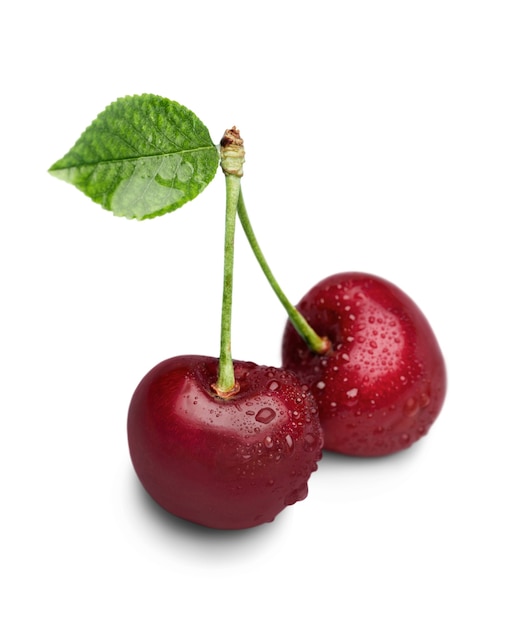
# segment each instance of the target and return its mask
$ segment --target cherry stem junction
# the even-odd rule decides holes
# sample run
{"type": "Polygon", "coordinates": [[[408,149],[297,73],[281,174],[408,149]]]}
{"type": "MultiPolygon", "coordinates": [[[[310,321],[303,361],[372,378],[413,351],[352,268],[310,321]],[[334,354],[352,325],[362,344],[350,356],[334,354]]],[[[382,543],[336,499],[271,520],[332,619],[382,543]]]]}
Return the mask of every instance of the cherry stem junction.
{"type": "Polygon", "coordinates": [[[275,278],[270,268],[260,247],[254,232],[247,212],[242,192],[240,187],[237,212],[244,231],[255,256],[262,270],[268,281],[287,313],[289,318],[295,329],[303,339],[311,350],[318,354],[324,354],[330,350],[331,346],[330,340],[326,337],[322,337],[317,334],[309,324],[302,314],[294,307],[288,299],[275,278]]]}
{"type": "Polygon", "coordinates": [[[220,350],[218,377],[216,383],[212,386],[217,395],[223,398],[231,397],[239,392],[239,385],[235,380],[233,360],[231,350],[231,331],[234,255],[234,244],[237,209],[241,190],[241,180],[245,158],[243,143],[238,130],[234,127],[225,132],[220,144],[221,166],[225,175],[226,187],[226,208],[224,258],[224,272],[221,319],[220,350]]]}

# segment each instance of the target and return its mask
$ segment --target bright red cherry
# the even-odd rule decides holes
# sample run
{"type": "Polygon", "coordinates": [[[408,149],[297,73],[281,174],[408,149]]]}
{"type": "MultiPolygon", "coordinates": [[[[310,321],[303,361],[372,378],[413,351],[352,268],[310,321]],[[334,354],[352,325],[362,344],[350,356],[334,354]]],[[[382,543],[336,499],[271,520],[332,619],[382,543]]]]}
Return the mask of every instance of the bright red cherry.
{"type": "Polygon", "coordinates": [[[234,361],[235,376],[240,391],[224,400],[211,389],[217,377],[218,358],[188,355],[169,359],[157,365],[140,382],[131,400],[128,417],[128,436],[131,459],[142,485],[161,506],[174,515],[208,527],[220,529],[242,529],[272,521],[285,507],[305,498],[308,492],[307,483],[322,454],[322,434],[314,399],[302,387],[296,376],[291,372],[247,362],[234,361]]]}
{"type": "Polygon", "coordinates": [[[425,316],[411,299],[395,285],[381,278],[366,273],[341,273],[326,278],[315,286],[302,298],[297,308],[315,331],[331,340],[331,349],[324,355],[313,353],[288,321],[283,337],[282,350],[282,366],[293,370],[310,389],[317,400],[326,449],[354,456],[378,456],[393,453],[408,447],[426,434],[441,410],[446,392],[446,368],[438,342],[425,316]]]}

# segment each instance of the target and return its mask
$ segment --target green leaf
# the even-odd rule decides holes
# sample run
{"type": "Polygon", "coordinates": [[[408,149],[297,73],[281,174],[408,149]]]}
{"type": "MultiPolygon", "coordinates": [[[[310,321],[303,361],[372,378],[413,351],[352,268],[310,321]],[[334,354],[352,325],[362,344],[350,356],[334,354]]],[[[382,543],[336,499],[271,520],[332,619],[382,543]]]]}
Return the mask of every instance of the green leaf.
{"type": "Polygon", "coordinates": [[[196,197],[214,177],[219,163],[219,149],[212,143],[208,130],[192,112],[176,102],[155,95],[145,94],[120,98],[107,107],[84,132],[70,151],[49,169],[50,174],[74,185],[92,199],[118,216],[140,219],[151,218],[174,210],[196,197]]]}

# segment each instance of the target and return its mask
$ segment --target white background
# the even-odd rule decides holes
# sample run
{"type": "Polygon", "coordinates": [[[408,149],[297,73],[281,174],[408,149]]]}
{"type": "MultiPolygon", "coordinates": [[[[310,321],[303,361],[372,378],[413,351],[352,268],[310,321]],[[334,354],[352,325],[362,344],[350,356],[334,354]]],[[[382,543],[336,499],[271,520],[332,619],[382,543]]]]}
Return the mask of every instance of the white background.
{"type": "MultiPolygon", "coordinates": [[[[498,0],[260,2],[68,2],[48,1],[2,5],[1,185],[1,442],[0,622],[7,625],[226,624],[342,623],[356,625],[518,624],[518,378],[517,231],[519,144],[519,19],[517,2],[498,0]],[[99,112],[118,96],[146,92],[177,100],[198,114],[216,143],[227,126],[238,125],[248,149],[243,191],[259,240],[278,280],[294,303],[318,280],[336,271],[363,270],[386,276],[410,294],[429,317],[444,351],[450,373],[445,408],[427,437],[405,453],[380,460],[355,460],[326,454],[310,482],[308,499],[285,510],[274,523],[244,532],[211,532],[167,516],[144,495],[131,468],[126,441],[126,409],[135,385],[155,363],[179,353],[218,354],[224,191],[221,173],[199,198],[170,215],[143,224],[115,217],[46,172],[99,112]]],[[[279,346],[285,315],[237,231],[233,357],[279,366],[279,346]]]]}

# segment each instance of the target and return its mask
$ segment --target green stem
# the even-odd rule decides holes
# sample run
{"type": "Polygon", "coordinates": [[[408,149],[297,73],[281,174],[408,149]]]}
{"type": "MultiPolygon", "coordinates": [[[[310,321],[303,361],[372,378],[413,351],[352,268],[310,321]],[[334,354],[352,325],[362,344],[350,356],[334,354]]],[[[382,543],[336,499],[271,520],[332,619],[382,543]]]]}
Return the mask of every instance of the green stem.
{"type": "Polygon", "coordinates": [[[307,344],[311,350],[319,354],[325,354],[330,349],[331,344],[328,338],[319,336],[313,329],[302,315],[291,303],[288,299],[275,278],[270,268],[260,247],[254,232],[247,212],[242,193],[240,188],[238,204],[238,215],[247,238],[259,264],[268,281],[287,313],[291,322],[296,330],[307,344]]]}
{"type": "Polygon", "coordinates": [[[218,377],[213,389],[221,398],[227,398],[236,394],[239,390],[239,384],[235,381],[234,368],[231,350],[231,331],[234,255],[234,243],[237,208],[240,194],[242,169],[244,158],[243,142],[237,130],[234,128],[225,132],[221,142],[221,164],[225,175],[226,185],[226,210],[224,256],[224,274],[221,319],[220,350],[218,377]]]}

